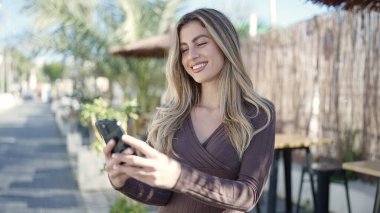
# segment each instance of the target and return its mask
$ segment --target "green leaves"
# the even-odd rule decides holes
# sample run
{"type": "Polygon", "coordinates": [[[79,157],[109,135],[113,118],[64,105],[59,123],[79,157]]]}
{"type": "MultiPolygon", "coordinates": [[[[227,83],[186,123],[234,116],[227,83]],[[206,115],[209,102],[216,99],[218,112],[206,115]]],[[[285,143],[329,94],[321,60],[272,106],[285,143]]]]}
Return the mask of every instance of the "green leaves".
{"type": "Polygon", "coordinates": [[[115,201],[115,202],[111,208],[110,213],[141,213],[150,212],[148,208],[143,204],[126,197],[122,196],[115,201]]]}
{"type": "Polygon", "coordinates": [[[45,64],[42,69],[43,73],[49,78],[50,82],[53,82],[59,78],[61,78],[63,76],[64,70],[64,65],[60,63],[53,63],[51,64],[45,64]]]}
{"type": "MultiPolygon", "coordinates": [[[[71,76],[75,81],[75,85],[83,85],[88,77],[105,77],[109,79],[111,84],[118,82],[127,91],[134,92],[124,92],[126,96],[137,98],[142,110],[146,112],[154,109],[159,102],[159,98],[163,89],[165,80],[163,59],[143,59],[138,60],[111,55],[109,51],[110,47],[129,43],[155,35],[161,34],[168,30],[180,0],[125,0],[103,1],[91,0],[87,1],[43,0],[30,0],[26,9],[35,21],[34,35],[28,43],[32,44],[37,53],[47,51],[64,55],[72,68],[71,76]],[[91,64],[90,68],[85,64],[91,64]]],[[[48,75],[51,80],[56,78],[57,73],[50,70],[48,75]]],[[[112,99],[113,93],[111,86],[108,94],[100,94],[112,99]]],[[[81,88],[86,88],[84,84],[81,88]]]]}
{"type": "Polygon", "coordinates": [[[139,107],[136,101],[128,101],[123,104],[120,108],[114,108],[110,106],[104,99],[100,98],[94,100],[92,103],[84,104],[82,107],[80,115],[80,121],[83,126],[87,126],[93,130],[95,134],[96,140],[92,144],[93,149],[98,153],[100,153],[104,145],[103,139],[101,137],[98,133],[96,129],[95,124],[96,120],[109,119],[115,119],[121,122],[124,129],[128,132],[128,120],[131,119],[136,120],[140,117],[138,115],[139,111],[139,107]]]}
{"type": "MultiPolygon", "coordinates": [[[[80,118],[80,122],[85,126],[89,126],[93,121],[93,117],[95,120],[106,119],[116,119],[120,121],[124,124],[127,123],[129,118],[134,119],[134,120],[138,119],[139,106],[138,106],[136,101],[128,101],[123,104],[120,108],[116,108],[110,107],[108,103],[102,98],[97,98],[92,103],[84,104],[81,110],[80,118]]],[[[124,126],[126,129],[126,125],[124,126]]]]}

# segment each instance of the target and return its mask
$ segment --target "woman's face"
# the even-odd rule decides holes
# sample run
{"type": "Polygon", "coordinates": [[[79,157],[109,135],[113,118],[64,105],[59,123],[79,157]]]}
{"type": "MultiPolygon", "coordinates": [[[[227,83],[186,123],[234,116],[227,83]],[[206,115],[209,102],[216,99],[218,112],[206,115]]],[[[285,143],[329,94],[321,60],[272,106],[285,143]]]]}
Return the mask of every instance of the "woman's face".
{"type": "Polygon", "coordinates": [[[199,21],[190,21],[181,28],[179,37],[180,43],[180,50],[182,58],[182,64],[186,71],[196,82],[201,83],[206,83],[214,81],[216,82],[224,63],[224,56],[222,52],[214,41],[209,33],[206,28],[201,25],[199,21]]]}

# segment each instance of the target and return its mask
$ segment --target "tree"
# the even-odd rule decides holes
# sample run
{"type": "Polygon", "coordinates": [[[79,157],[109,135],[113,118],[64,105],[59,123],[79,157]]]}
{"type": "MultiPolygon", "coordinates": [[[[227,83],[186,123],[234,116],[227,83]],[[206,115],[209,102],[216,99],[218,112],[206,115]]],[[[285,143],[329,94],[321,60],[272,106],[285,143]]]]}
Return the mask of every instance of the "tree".
{"type": "MultiPolygon", "coordinates": [[[[113,46],[133,42],[140,39],[164,32],[168,27],[179,0],[141,0],[95,1],[31,0],[27,7],[27,11],[31,12],[35,19],[35,28],[38,33],[33,36],[34,41],[29,43],[36,44],[35,49],[39,52],[44,51],[51,51],[62,54],[68,58],[73,58],[75,69],[78,73],[75,77],[77,84],[81,84],[87,76],[106,76],[111,82],[118,81],[123,87],[134,86],[138,92],[137,96],[143,109],[148,109],[149,101],[157,99],[150,97],[157,96],[150,88],[160,88],[163,84],[163,60],[146,60],[137,62],[133,59],[126,59],[110,55],[109,49],[113,46]],[[94,65],[90,70],[85,68],[89,62],[94,65]]],[[[112,93],[108,96],[112,98],[112,93]]]]}
{"type": "MultiPolygon", "coordinates": [[[[75,70],[73,77],[78,87],[83,86],[84,79],[90,76],[96,77],[101,76],[107,77],[111,82],[119,79],[119,76],[125,74],[127,69],[126,61],[118,59],[112,59],[108,50],[112,43],[120,39],[112,35],[116,27],[124,20],[122,11],[112,3],[105,1],[68,1],[59,0],[55,1],[43,0],[34,0],[29,2],[26,8],[27,12],[31,13],[35,21],[34,28],[34,36],[32,36],[35,52],[38,53],[49,51],[63,55],[63,61],[71,61],[72,70],[75,70]]],[[[112,92],[108,95],[112,98],[112,92]]]]}
{"type": "Polygon", "coordinates": [[[5,92],[11,92],[7,90],[11,89],[19,89],[21,92],[21,85],[23,81],[27,81],[32,67],[32,61],[21,52],[14,47],[5,47],[0,55],[2,61],[0,63],[3,67],[3,71],[5,72],[5,79],[0,79],[0,85],[3,81],[2,87],[0,91],[4,90],[5,92]]]}
{"type": "MultiPolygon", "coordinates": [[[[119,31],[124,33],[124,43],[132,43],[138,40],[156,35],[162,34],[167,31],[180,1],[178,0],[157,0],[153,1],[145,0],[133,0],[127,1],[119,0],[119,3],[126,14],[126,18],[119,31]]],[[[163,89],[165,80],[164,71],[164,61],[161,59],[126,59],[128,63],[129,72],[133,74],[133,81],[129,81],[138,89],[137,99],[142,108],[142,111],[147,112],[154,110],[159,101],[160,93],[163,89]]]]}
{"type": "Polygon", "coordinates": [[[50,82],[53,82],[58,79],[62,77],[64,72],[64,65],[61,63],[53,63],[49,64],[45,64],[42,69],[43,73],[48,77],[50,82]]]}

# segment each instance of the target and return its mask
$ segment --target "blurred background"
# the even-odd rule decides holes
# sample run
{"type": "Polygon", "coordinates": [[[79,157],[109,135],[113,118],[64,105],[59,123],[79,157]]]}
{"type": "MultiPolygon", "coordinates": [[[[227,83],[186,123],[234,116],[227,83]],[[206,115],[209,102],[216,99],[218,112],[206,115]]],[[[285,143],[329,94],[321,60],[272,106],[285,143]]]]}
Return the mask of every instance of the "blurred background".
{"type": "MultiPolygon", "coordinates": [[[[119,197],[110,187],[106,175],[102,171],[104,160],[100,152],[103,146],[103,141],[94,129],[94,122],[98,119],[119,119],[130,134],[144,139],[152,114],[159,104],[165,85],[165,65],[172,28],[181,15],[200,7],[208,7],[220,10],[230,18],[239,34],[244,62],[257,92],[275,102],[277,113],[277,132],[284,134],[299,134],[311,139],[328,138],[332,143],[312,149],[314,160],[332,158],[339,162],[380,159],[380,90],[379,81],[380,27],[379,4],[359,1],[320,1],[290,0],[286,1],[220,0],[90,0],[83,1],[43,0],[0,0],[0,156],[0,180],[7,180],[0,184],[0,212],[48,212],[52,211],[93,212],[129,212],[154,211],[154,207],[147,207],[119,197]],[[14,151],[14,147],[20,147],[19,151],[14,151]],[[63,197],[53,199],[56,194],[63,197]]],[[[358,188],[372,188],[376,181],[372,177],[351,174],[352,180],[367,184],[358,188]]],[[[294,152],[293,157],[298,163],[305,158],[305,154],[294,152]]],[[[356,212],[365,212],[363,205],[355,205],[356,212]]],[[[368,196],[373,196],[374,192],[369,189],[368,196]]]]}

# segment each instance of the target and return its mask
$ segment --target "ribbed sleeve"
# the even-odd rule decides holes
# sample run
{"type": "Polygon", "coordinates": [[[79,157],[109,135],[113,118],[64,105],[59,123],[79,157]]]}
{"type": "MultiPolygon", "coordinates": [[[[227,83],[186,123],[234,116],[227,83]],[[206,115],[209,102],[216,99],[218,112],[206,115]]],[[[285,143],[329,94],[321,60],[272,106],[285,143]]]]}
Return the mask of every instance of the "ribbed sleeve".
{"type": "Polygon", "coordinates": [[[116,189],[117,190],[129,197],[136,200],[149,205],[155,205],[159,206],[166,205],[169,201],[171,197],[172,193],[170,190],[161,189],[153,187],[150,186],[146,184],[136,180],[132,178],[129,178],[123,187],[116,189]]]}

